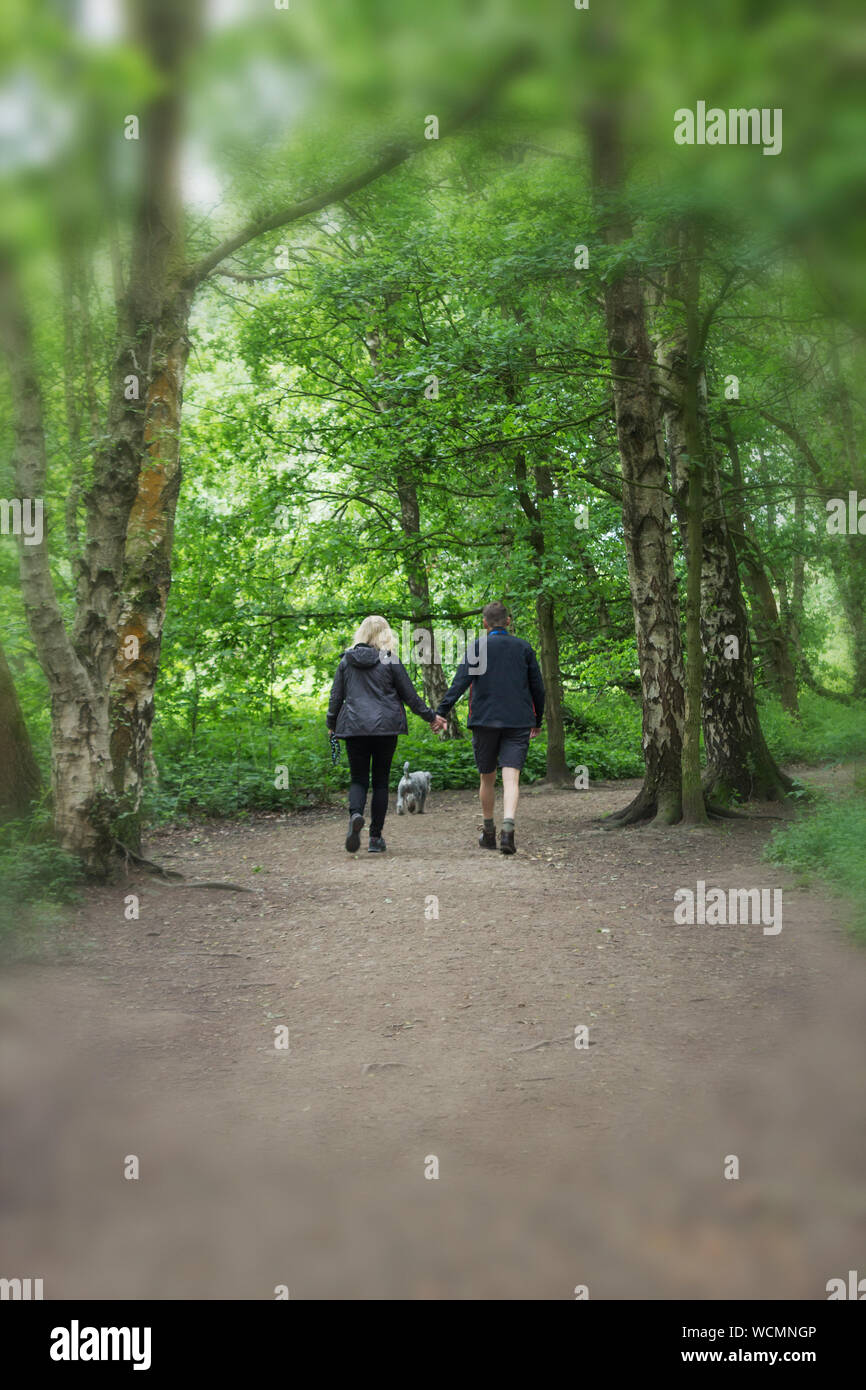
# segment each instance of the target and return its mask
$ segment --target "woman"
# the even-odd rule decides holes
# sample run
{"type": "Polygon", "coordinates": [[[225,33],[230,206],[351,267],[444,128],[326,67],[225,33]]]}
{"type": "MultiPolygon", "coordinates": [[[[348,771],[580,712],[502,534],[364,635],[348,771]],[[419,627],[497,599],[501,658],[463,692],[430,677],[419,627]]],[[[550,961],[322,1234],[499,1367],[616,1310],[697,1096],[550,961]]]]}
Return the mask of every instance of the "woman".
{"type": "Polygon", "coordinates": [[[446,721],[434,713],[417,694],[406,671],[393,652],[397,641],[386,619],[372,614],[363,621],[354,636],[353,645],[341,658],[332,687],[327,718],[327,727],[345,742],[351,775],[349,798],[349,828],[344,845],[351,854],[358,851],[368,787],[373,781],[368,851],[375,854],[387,850],[382,834],[388,803],[390,770],[398,735],[408,733],[404,704],[436,730],[446,727],[446,721]]]}

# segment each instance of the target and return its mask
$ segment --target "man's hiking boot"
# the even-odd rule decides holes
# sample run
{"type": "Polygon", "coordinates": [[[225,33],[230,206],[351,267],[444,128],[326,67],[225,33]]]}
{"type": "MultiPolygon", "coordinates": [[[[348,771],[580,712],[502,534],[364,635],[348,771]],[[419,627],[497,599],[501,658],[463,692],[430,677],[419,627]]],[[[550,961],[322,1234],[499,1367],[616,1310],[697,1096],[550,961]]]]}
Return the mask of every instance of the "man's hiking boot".
{"type": "Polygon", "coordinates": [[[479,846],[483,848],[494,850],[496,849],[496,833],[495,828],[490,830],[483,829],[479,839],[479,846]]]}
{"type": "Polygon", "coordinates": [[[369,838],[368,853],[382,853],[386,851],[386,844],[384,840],[381,836],[375,836],[371,833],[369,838]]]}
{"type": "Polygon", "coordinates": [[[499,845],[500,852],[507,855],[513,855],[516,851],[514,833],[514,829],[502,829],[500,832],[499,845]]]}
{"type": "Polygon", "coordinates": [[[360,832],[364,825],[364,817],[359,813],[354,813],[350,814],[349,829],[346,837],[345,846],[346,850],[351,853],[357,852],[360,847],[360,832]]]}

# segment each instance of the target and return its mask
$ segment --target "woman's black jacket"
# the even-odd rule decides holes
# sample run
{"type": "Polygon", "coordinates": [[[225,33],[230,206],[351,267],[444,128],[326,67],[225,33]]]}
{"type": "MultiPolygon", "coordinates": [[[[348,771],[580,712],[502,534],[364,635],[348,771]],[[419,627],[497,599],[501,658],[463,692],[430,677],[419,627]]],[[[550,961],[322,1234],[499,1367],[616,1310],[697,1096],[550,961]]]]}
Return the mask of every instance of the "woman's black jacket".
{"type": "Polygon", "coordinates": [[[417,694],[403,665],[391,653],[383,653],[371,646],[360,644],[345,652],[341,659],[333,682],[327,716],[327,726],[340,738],[359,736],[407,734],[406,705],[417,715],[429,723],[435,718],[434,713],[417,694]]]}

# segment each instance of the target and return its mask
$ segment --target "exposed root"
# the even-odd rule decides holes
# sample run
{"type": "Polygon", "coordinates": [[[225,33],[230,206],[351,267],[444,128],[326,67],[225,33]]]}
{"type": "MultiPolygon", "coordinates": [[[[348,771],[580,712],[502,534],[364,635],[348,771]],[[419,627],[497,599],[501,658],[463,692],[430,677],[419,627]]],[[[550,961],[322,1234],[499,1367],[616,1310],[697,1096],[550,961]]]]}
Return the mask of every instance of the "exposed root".
{"type": "MultiPolygon", "coordinates": [[[[629,826],[654,821],[660,825],[682,825],[682,817],[672,820],[662,818],[655,800],[645,798],[640,794],[625,808],[593,822],[608,831],[625,829],[629,826]]],[[[705,805],[708,817],[714,821],[785,820],[784,817],[764,815],[751,815],[747,813],[730,809],[712,801],[705,794],[705,805]]]]}
{"type": "Polygon", "coordinates": [[[735,811],[720,804],[714,803],[705,795],[705,808],[708,816],[713,819],[722,820],[746,820],[754,818],[742,812],[735,811]]]}
{"type": "Polygon", "coordinates": [[[657,809],[655,801],[646,801],[640,796],[621,811],[614,812],[596,822],[607,830],[617,830],[626,828],[631,825],[642,823],[653,819],[656,814],[657,809]]]}
{"type": "Polygon", "coordinates": [[[130,862],[163,881],[166,885],[176,889],[206,888],[245,893],[253,893],[253,889],[228,881],[188,881],[183,874],[166,868],[136,853],[115,839],[114,848],[118,855],[123,858],[127,866],[130,862]]]}
{"type": "Polygon", "coordinates": [[[795,780],[782,770],[774,766],[763,775],[753,775],[747,783],[740,781],[727,779],[723,774],[708,768],[704,774],[702,787],[708,807],[714,794],[720,793],[724,796],[736,795],[744,800],[783,801],[796,786],[795,780]]]}

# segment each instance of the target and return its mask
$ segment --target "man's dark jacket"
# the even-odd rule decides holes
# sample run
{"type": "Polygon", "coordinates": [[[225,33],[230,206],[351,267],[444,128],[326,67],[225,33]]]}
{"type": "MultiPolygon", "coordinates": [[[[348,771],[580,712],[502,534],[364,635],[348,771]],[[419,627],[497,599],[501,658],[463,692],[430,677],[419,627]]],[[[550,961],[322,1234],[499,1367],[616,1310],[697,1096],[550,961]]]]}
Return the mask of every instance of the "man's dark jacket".
{"type": "Polygon", "coordinates": [[[328,712],[326,718],[327,725],[339,738],[407,734],[407,723],[404,704],[428,723],[433,721],[434,713],[417,694],[405,669],[395,657],[365,644],[359,644],[342,655],[332,687],[328,712]]]}
{"type": "Polygon", "coordinates": [[[469,646],[448,691],[439,704],[436,713],[445,716],[466,690],[470,688],[468,727],[528,728],[541,726],[545,700],[543,680],[534,651],[527,641],[503,631],[484,633],[469,646]]]}

